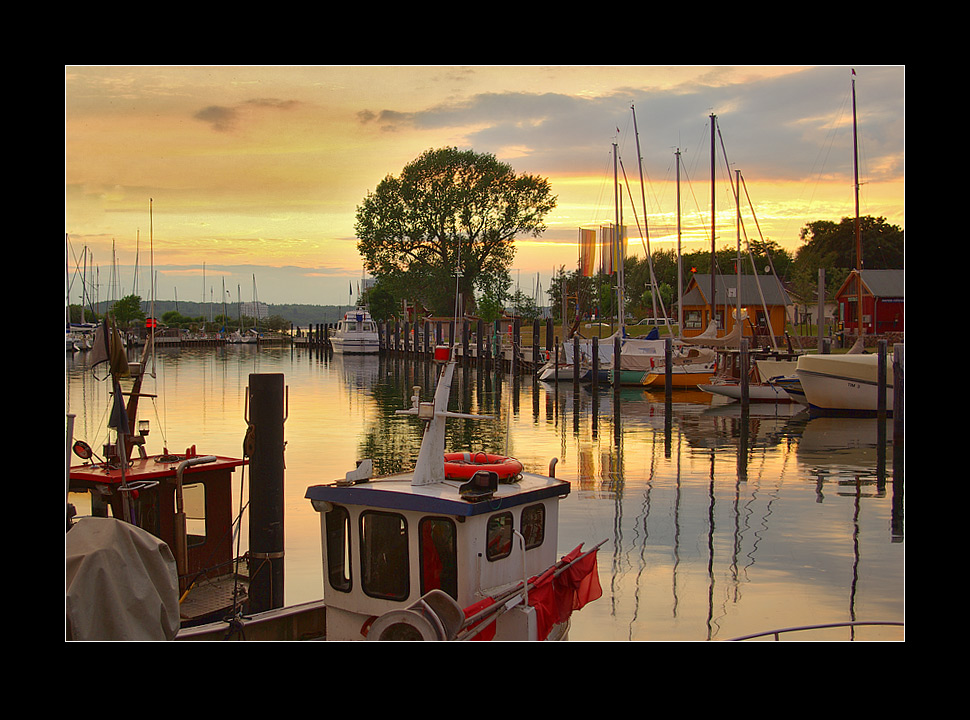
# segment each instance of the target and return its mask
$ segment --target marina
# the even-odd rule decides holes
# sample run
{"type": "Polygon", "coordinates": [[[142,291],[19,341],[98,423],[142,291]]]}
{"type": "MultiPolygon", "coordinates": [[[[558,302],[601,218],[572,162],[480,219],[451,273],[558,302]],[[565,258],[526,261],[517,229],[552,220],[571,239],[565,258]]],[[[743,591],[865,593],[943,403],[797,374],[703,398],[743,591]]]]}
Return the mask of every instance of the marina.
{"type": "MultiPolygon", "coordinates": [[[[532,373],[465,363],[455,369],[449,411],[492,417],[448,421],[445,446],[452,452],[487,452],[518,459],[526,472],[546,475],[555,457],[555,478],[571,486],[560,502],[555,558],[599,543],[598,574],[604,596],[572,615],[568,638],[573,641],[728,640],[776,629],[818,624],[839,625],[803,639],[902,640],[904,616],[905,561],[902,445],[889,421],[871,417],[815,417],[798,403],[756,403],[747,408],[699,390],[677,389],[669,399],[652,389],[540,382],[532,373]]],[[[282,373],[286,388],[283,578],[283,606],[315,606],[330,597],[322,561],[321,520],[307,489],[345,478],[359,460],[370,459],[375,476],[410,471],[421,444],[420,424],[406,416],[417,386],[427,395],[435,385],[435,364],[419,356],[406,354],[341,355],[298,345],[271,347],[228,344],[214,347],[158,348],[152,372],[153,398],[138,414],[152,422],[146,442],[157,449],[197,446],[201,452],[239,458],[246,434],[247,390],[257,376],[282,373]]],[[[110,406],[107,387],[93,376],[85,352],[67,355],[66,407],[75,417],[74,435],[98,449],[105,440],[105,409],[110,406]]],[[[232,508],[241,507],[240,489],[247,494],[249,467],[235,471],[232,508]]],[[[244,513],[237,540],[247,552],[249,515],[244,513]]]]}

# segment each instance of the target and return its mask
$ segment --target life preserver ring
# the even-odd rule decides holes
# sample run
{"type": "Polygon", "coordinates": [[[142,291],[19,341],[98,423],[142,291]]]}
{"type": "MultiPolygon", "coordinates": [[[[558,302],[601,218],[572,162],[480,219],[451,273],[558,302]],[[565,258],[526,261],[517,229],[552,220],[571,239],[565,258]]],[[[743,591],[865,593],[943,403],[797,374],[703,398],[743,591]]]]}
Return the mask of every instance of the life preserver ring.
{"type": "Polygon", "coordinates": [[[445,475],[447,479],[462,480],[468,480],[478,471],[491,471],[497,473],[500,481],[517,476],[523,471],[523,464],[514,458],[490,454],[480,451],[472,453],[446,453],[444,457],[445,475]]]}

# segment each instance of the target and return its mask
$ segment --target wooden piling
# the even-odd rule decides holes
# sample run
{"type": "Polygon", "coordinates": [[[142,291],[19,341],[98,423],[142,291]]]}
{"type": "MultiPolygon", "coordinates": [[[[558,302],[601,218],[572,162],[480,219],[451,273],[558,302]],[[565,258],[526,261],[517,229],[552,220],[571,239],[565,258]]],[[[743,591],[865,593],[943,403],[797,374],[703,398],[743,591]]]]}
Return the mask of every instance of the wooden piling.
{"type": "Polygon", "coordinates": [[[249,433],[252,437],[249,468],[250,482],[250,523],[249,554],[251,563],[249,593],[250,611],[254,613],[282,607],[284,600],[284,440],[283,427],[285,419],[284,390],[284,376],[278,373],[268,374],[250,374],[249,379],[249,433]]]}

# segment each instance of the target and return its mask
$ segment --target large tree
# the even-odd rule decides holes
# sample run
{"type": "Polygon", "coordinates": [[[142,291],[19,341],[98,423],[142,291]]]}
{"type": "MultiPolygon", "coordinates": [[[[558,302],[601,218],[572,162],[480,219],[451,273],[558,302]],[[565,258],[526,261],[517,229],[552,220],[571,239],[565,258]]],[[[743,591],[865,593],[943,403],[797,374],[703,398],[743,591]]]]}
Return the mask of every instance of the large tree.
{"type": "Polygon", "coordinates": [[[455,289],[461,294],[461,310],[472,313],[475,308],[474,289],[506,285],[514,254],[513,240],[520,234],[540,235],[545,229],[544,218],[557,205],[547,180],[537,176],[516,174],[512,168],[491,155],[446,148],[429,150],[404,167],[399,177],[387,176],[357,209],[358,248],[370,273],[403,291],[437,314],[449,314],[455,310],[455,289]]]}

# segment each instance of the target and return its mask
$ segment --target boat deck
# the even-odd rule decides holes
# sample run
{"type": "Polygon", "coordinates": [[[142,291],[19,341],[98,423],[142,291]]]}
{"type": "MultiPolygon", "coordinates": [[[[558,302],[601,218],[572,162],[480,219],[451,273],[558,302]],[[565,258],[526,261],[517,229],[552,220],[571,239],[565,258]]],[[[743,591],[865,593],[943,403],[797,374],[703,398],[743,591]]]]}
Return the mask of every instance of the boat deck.
{"type": "Polygon", "coordinates": [[[229,574],[225,574],[211,578],[205,578],[191,587],[180,603],[180,615],[183,625],[209,619],[230,607],[238,607],[248,600],[248,577],[229,574]]]}

